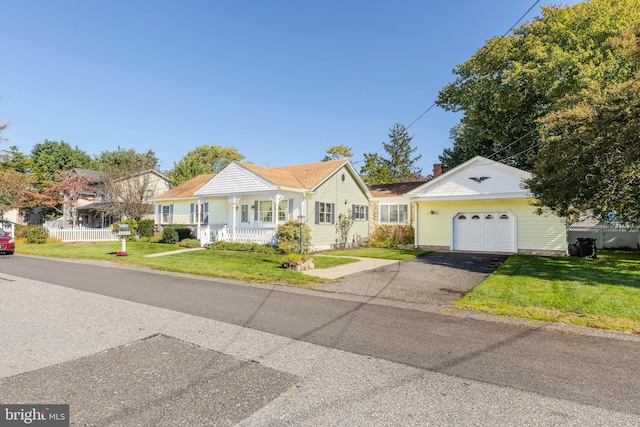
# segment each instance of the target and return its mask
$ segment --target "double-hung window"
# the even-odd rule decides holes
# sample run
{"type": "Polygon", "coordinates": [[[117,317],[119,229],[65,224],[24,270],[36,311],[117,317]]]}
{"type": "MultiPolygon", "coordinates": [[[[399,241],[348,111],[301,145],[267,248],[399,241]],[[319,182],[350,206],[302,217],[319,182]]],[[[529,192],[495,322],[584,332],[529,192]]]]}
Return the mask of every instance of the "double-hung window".
{"type": "Polygon", "coordinates": [[[241,205],[241,222],[244,223],[248,223],[249,221],[249,205],[245,204],[241,205]]]}
{"type": "Polygon", "coordinates": [[[353,205],[352,212],[352,217],[354,221],[364,221],[368,220],[368,206],[364,205],[353,205]]]}
{"type": "Polygon", "coordinates": [[[172,223],[173,218],[173,206],[172,204],[170,205],[158,205],[158,222],[162,224],[168,224],[172,223]]]}
{"type": "Polygon", "coordinates": [[[316,202],[315,205],[316,210],[315,221],[316,224],[335,224],[335,203],[320,202],[316,202]]]}
{"type": "Polygon", "coordinates": [[[200,223],[201,224],[208,224],[208,202],[200,204],[192,203],[191,206],[191,223],[194,224],[200,223]],[[199,212],[197,211],[199,206],[199,212]]]}
{"type": "Polygon", "coordinates": [[[380,204],[380,223],[408,223],[408,204],[380,204]]]}
{"type": "Polygon", "coordinates": [[[259,215],[259,221],[264,222],[273,222],[273,205],[272,201],[268,200],[266,201],[262,200],[258,202],[259,210],[258,209],[259,215]]]}

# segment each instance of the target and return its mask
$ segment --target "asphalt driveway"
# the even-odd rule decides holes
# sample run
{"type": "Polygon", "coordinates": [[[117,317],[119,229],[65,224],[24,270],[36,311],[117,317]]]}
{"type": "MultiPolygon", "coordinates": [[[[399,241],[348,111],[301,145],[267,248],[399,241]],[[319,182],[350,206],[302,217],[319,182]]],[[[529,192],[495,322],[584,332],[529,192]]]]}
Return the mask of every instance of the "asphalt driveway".
{"type": "Polygon", "coordinates": [[[375,298],[381,298],[430,305],[440,307],[448,305],[462,297],[494,271],[509,256],[505,254],[498,254],[455,252],[434,252],[421,257],[349,275],[336,281],[317,287],[316,290],[375,298]]]}

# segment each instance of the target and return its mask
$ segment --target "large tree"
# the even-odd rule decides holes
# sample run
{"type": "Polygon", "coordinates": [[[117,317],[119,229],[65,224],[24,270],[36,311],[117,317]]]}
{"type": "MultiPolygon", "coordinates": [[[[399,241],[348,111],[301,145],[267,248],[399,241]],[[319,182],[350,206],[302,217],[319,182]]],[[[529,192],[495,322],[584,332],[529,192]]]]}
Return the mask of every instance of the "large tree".
{"type": "Polygon", "coordinates": [[[492,38],[469,59],[455,68],[456,80],[440,90],[437,104],[446,110],[463,112],[463,118],[452,132],[453,146],[439,157],[447,170],[477,155],[481,155],[503,160],[512,165],[529,170],[540,143],[540,118],[554,110],[559,100],[587,89],[595,82],[602,84],[613,84],[627,80],[632,76],[637,65],[615,46],[615,39],[640,23],[640,3],[636,0],[593,0],[567,7],[547,6],[542,8],[542,15],[514,30],[512,35],[492,38]]]}
{"type": "Polygon", "coordinates": [[[104,151],[94,157],[93,168],[100,171],[107,172],[111,174],[118,174],[127,175],[135,172],[152,169],[157,169],[159,166],[159,160],[152,150],[142,153],[137,152],[135,149],[126,149],[118,147],[113,151],[104,151]]]}
{"type": "Polygon", "coordinates": [[[389,142],[382,142],[383,148],[387,155],[387,158],[377,153],[365,153],[365,163],[361,169],[360,172],[366,182],[372,184],[399,182],[405,181],[413,177],[419,177],[421,174],[421,170],[415,166],[421,155],[412,158],[413,153],[418,149],[410,144],[413,138],[402,124],[395,123],[388,133],[389,142]]]}
{"type": "Polygon", "coordinates": [[[560,215],[572,218],[581,213],[589,213],[603,221],[615,220],[640,227],[640,72],[636,78],[628,82],[602,87],[593,87],[577,96],[567,98],[564,102],[565,107],[546,116],[541,147],[534,164],[533,178],[526,183],[538,200],[537,205],[548,207],[560,215]]]}
{"type": "Polygon", "coordinates": [[[5,212],[11,209],[18,209],[24,207],[28,202],[31,195],[35,193],[33,190],[34,177],[28,174],[22,173],[12,169],[0,169],[0,220],[5,212]]]}
{"type": "Polygon", "coordinates": [[[234,147],[223,147],[219,145],[202,145],[189,152],[178,162],[174,164],[174,169],[169,173],[173,186],[178,185],[202,174],[218,173],[233,161],[241,161],[246,158],[234,147]]]}
{"type": "Polygon", "coordinates": [[[61,140],[60,142],[46,140],[42,143],[36,144],[31,151],[32,172],[40,182],[53,181],[58,175],[58,171],[67,171],[76,168],[90,168],[92,163],[91,157],[77,147],[73,148],[67,143],[61,140]]]}

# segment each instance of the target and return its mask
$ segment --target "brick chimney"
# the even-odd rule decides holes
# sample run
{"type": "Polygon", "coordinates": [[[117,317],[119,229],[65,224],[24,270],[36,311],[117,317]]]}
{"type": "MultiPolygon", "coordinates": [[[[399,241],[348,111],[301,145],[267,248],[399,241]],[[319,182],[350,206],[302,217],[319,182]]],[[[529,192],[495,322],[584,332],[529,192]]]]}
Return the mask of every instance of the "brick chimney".
{"type": "Polygon", "coordinates": [[[443,174],[443,167],[442,163],[437,163],[433,165],[433,177],[435,177],[439,176],[443,174]]]}

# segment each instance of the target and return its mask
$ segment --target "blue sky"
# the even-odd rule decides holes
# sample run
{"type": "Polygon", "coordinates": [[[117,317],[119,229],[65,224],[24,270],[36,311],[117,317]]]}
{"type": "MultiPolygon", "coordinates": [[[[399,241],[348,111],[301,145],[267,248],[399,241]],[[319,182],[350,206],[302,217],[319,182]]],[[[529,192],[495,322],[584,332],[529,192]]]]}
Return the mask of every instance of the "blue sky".
{"type": "MultiPolygon", "coordinates": [[[[24,154],[45,140],[64,141],[92,155],[122,147],[142,152],[152,149],[161,161],[161,170],[168,170],[189,151],[203,144],[236,147],[249,161],[265,167],[320,161],[329,147],[340,144],[352,147],[356,169],[362,165],[363,153],[380,151],[390,129],[396,121],[407,126],[435,101],[438,91],[454,78],[452,68],[468,59],[487,39],[506,32],[535,1],[531,0],[369,1],[213,1],[121,0],[105,1],[32,0],[4,2],[0,19],[3,64],[0,70],[0,123],[8,123],[1,149],[16,144],[24,154]]],[[[423,173],[428,174],[444,148],[450,147],[449,131],[461,117],[435,107],[409,129],[423,173]]],[[[540,15],[540,5],[552,3],[542,0],[525,20],[540,15]]]]}

